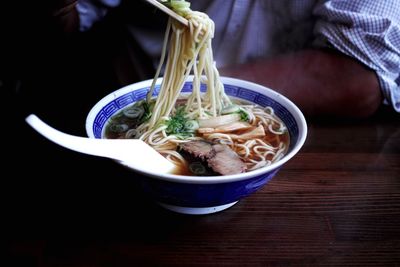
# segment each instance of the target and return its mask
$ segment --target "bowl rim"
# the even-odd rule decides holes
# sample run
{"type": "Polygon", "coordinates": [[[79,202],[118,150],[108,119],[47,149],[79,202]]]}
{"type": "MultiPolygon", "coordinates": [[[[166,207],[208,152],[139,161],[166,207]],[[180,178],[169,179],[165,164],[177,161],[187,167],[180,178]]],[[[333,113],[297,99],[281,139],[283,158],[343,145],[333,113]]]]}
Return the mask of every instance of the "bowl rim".
{"type": "MultiPolygon", "coordinates": [[[[238,174],[218,176],[195,176],[179,175],[167,173],[155,173],[150,171],[146,172],[132,168],[123,162],[117,161],[119,163],[135,172],[158,179],[173,182],[203,184],[211,184],[233,182],[245,180],[249,179],[269,173],[280,167],[296,155],[304,144],[307,136],[307,124],[304,116],[300,109],[289,99],[276,91],[263,85],[249,81],[231,77],[221,76],[221,83],[244,88],[264,95],[272,99],[282,105],[288,110],[295,120],[299,131],[297,141],[290,152],[284,155],[284,157],[268,166],[248,172],[238,174]]],[[[110,93],[101,99],[92,107],[87,116],[85,126],[87,135],[91,138],[95,138],[92,129],[93,123],[99,111],[106,104],[127,93],[150,86],[154,79],[149,79],[127,85],[110,93]]],[[[193,82],[193,77],[191,74],[185,82],[193,82]]],[[[160,84],[163,78],[161,77],[156,80],[156,85],[160,84]]]]}

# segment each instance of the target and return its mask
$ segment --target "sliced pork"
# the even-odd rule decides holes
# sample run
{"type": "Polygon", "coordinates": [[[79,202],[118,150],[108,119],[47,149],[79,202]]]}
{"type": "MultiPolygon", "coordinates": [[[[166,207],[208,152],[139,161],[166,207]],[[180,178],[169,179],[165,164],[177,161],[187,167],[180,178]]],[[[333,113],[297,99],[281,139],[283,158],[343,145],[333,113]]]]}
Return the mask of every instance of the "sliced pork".
{"type": "Polygon", "coordinates": [[[215,172],[222,175],[228,175],[233,174],[242,173],[246,171],[246,165],[240,158],[229,146],[221,144],[214,144],[204,141],[191,141],[181,144],[180,146],[183,151],[189,154],[193,157],[202,160],[209,167],[215,172]]]}
{"type": "Polygon", "coordinates": [[[200,141],[195,140],[197,141],[192,141],[181,144],[180,146],[182,150],[190,154],[191,156],[205,160],[215,155],[215,151],[212,147],[212,144],[208,142],[199,140],[200,141]]]}
{"type": "Polygon", "coordinates": [[[213,145],[213,149],[215,150],[216,154],[212,157],[207,160],[209,166],[216,172],[222,175],[228,175],[233,174],[242,173],[246,171],[246,166],[244,162],[240,158],[229,146],[220,144],[216,144],[218,145],[213,145]]]}

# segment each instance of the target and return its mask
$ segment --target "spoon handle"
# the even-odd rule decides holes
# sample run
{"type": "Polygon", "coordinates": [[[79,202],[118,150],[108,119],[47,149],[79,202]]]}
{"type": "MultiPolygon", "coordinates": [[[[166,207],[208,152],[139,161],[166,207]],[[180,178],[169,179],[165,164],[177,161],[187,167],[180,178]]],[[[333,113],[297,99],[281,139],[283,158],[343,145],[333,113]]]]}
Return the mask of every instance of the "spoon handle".
{"type": "Polygon", "coordinates": [[[121,163],[127,166],[141,171],[161,174],[162,173],[173,172],[176,166],[148,145],[141,140],[135,139],[100,139],[81,137],[64,133],[53,128],[45,123],[35,115],[31,114],[26,118],[26,122],[39,133],[48,139],[59,145],[72,150],[86,154],[97,156],[105,157],[121,161],[121,163]]]}

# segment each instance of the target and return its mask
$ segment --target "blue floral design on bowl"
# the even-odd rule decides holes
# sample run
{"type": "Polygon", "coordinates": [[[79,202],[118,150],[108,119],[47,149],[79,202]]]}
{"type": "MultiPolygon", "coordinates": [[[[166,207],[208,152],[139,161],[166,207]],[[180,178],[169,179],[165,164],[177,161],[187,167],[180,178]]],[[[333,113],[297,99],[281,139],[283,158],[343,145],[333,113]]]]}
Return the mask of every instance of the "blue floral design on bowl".
{"type": "MultiPolygon", "coordinates": [[[[159,176],[149,175],[142,173],[135,175],[135,179],[140,179],[144,191],[152,198],[166,208],[177,212],[189,214],[206,214],[216,212],[228,208],[241,199],[255,192],[271,180],[282,166],[286,162],[295,155],[304,143],[307,133],[307,126],[303,115],[299,109],[289,100],[275,91],[257,84],[241,80],[223,77],[225,91],[229,96],[249,101],[264,107],[269,106],[273,108],[276,115],[280,117],[287,127],[290,135],[289,151],[280,161],[258,170],[242,174],[226,176],[198,177],[159,174],[159,176]]],[[[146,97],[151,81],[149,80],[124,87],[110,94],[97,103],[89,113],[86,123],[86,129],[90,138],[103,138],[106,124],[110,118],[123,108],[146,97]]],[[[181,91],[187,93],[192,91],[192,82],[188,80],[181,91]]],[[[154,94],[158,94],[161,79],[159,79],[154,94]]],[[[201,90],[205,91],[206,87],[202,85],[201,90]]]]}

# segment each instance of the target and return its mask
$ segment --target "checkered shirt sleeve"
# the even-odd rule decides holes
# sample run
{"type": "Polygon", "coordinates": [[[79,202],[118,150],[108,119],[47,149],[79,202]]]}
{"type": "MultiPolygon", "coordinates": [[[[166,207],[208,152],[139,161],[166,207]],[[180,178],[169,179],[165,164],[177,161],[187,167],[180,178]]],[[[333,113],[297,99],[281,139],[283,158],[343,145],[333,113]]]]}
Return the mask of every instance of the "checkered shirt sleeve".
{"type": "Polygon", "coordinates": [[[357,59],[376,72],[384,98],[384,103],[392,105],[397,112],[400,112],[400,0],[319,0],[313,11],[313,15],[317,16],[317,20],[314,31],[319,41],[323,40],[326,45],[332,46],[345,54],[357,59]]]}

